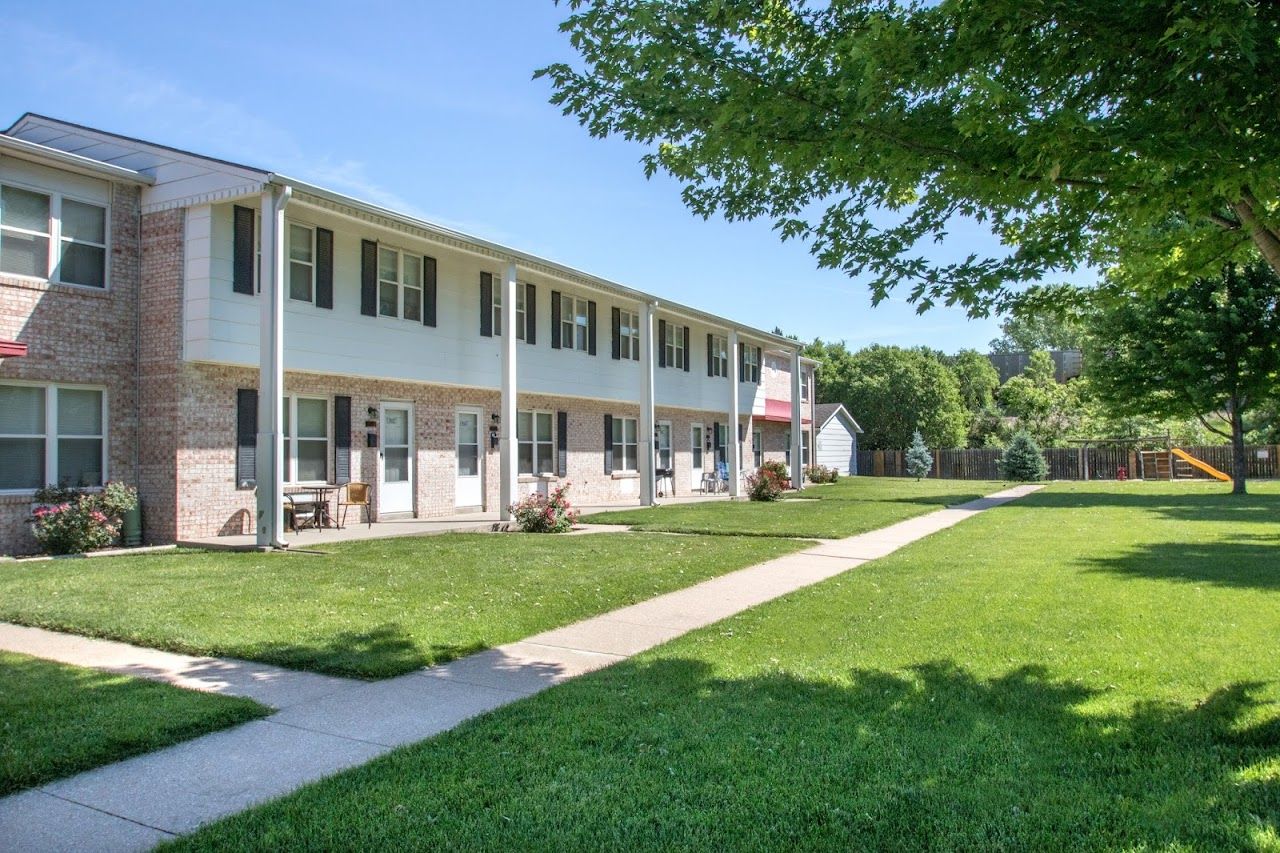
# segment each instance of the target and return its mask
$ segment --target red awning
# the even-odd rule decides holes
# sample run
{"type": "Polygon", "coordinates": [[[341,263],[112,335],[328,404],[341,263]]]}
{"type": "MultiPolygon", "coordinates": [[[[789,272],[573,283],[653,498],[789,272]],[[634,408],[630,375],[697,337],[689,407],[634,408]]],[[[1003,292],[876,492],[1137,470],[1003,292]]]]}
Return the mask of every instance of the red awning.
{"type": "MultiPolygon", "coordinates": [[[[765,414],[758,419],[767,421],[791,423],[791,402],[785,400],[765,399],[765,414]]],[[[804,416],[802,411],[802,424],[810,424],[810,418],[804,416]]]]}
{"type": "Polygon", "coordinates": [[[0,358],[21,357],[28,355],[28,344],[0,339],[0,358]]]}

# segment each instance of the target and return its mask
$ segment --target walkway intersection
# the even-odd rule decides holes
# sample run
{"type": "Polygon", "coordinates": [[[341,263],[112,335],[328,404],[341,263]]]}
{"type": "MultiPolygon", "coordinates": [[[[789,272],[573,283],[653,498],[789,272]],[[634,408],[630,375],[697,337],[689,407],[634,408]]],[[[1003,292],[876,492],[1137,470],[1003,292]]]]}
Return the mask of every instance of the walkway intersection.
{"type": "Polygon", "coordinates": [[[446,664],[375,682],[335,678],[240,661],[191,657],[0,623],[0,649],[164,681],[184,687],[249,697],[279,710],[271,716],[0,799],[0,848],[17,851],[138,851],[407,745],[446,731],[465,720],[618,661],[762,603],[829,578],[1035,490],[1037,486],[1021,486],[846,539],[823,541],[808,549],[446,664]]]}

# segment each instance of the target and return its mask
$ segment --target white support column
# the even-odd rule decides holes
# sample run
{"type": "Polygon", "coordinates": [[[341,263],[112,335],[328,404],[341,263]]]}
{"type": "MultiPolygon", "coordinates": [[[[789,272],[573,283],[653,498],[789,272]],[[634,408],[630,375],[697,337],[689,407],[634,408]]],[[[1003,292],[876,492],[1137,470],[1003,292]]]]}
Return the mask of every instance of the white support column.
{"type": "Polygon", "coordinates": [[[655,420],[655,362],[656,356],[653,343],[654,311],[657,303],[646,302],[640,304],[640,359],[642,366],[642,391],[640,397],[640,415],[638,421],[638,436],[637,449],[640,479],[640,502],[642,506],[655,506],[655,449],[654,442],[655,420]]]}
{"type": "Polygon", "coordinates": [[[740,443],[738,438],[739,422],[739,407],[741,358],[740,345],[736,330],[730,330],[728,338],[730,385],[729,415],[726,431],[726,440],[725,449],[729,478],[729,495],[735,499],[740,496],[741,488],[740,443]]]}
{"type": "Polygon", "coordinates": [[[802,489],[804,485],[804,467],[802,455],[802,386],[800,352],[797,350],[792,353],[791,362],[791,458],[793,462],[790,471],[793,489],[802,489]]]}
{"type": "Polygon", "coordinates": [[[500,520],[510,520],[510,508],[515,499],[518,484],[517,447],[517,363],[516,304],[517,270],[515,262],[510,262],[502,283],[501,318],[501,364],[500,445],[500,520]]]}
{"type": "Polygon", "coordinates": [[[283,443],[283,380],[285,233],[284,214],[291,195],[291,187],[274,187],[261,193],[259,218],[260,222],[259,294],[260,304],[260,367],[256,453],[256,544],[259,549],[287,547],[283,540],[284,526],[283,488],[284,474],[283,443]]]}

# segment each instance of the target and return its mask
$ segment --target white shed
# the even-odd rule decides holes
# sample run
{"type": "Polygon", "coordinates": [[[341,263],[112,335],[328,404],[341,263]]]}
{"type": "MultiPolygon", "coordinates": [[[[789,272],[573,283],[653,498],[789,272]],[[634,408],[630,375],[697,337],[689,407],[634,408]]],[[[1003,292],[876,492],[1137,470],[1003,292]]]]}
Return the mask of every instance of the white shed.
{"type": "Polygon", "coordinates": [[[863,430],[841,403],[820,403],[815,406],[815,418],[817,430],[816,464],[836,469],[842,475],[857,475],[857,437],[863,430]]]}

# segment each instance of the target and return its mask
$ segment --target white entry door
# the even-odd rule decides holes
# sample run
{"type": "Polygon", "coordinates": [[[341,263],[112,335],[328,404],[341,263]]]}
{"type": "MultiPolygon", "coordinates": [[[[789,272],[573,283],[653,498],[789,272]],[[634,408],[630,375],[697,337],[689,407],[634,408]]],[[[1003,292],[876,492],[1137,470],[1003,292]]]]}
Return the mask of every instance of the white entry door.
{"type": "Polygon", "coordinates": [[[413,410],[411,405],[406,403],[381,403],[380,408],[380,431],[382,448],[379,453],[379,493],[378,508],[380,514],[409,513],[413,511],[413,471],[414,463],[413,440],[413,410]]]}
{"type": "Polygon", "coordinates": [[[696,423],[691,425],[691,448],[692,468],[690,489],[700,489],[703,474],[704,438],[704,428],[702,424],[696,423]]]}
{"type": "Polygon", "coordinates": [[[483,507],[483,487],[480,420],[482,411],[476,409],[459,409],[456,414],[456,468],[455,507],[479,508],[483,507]]]}

